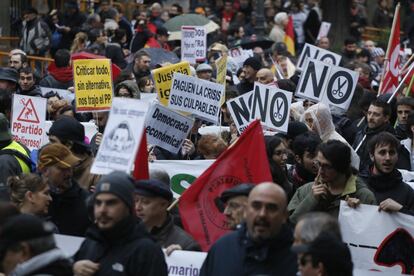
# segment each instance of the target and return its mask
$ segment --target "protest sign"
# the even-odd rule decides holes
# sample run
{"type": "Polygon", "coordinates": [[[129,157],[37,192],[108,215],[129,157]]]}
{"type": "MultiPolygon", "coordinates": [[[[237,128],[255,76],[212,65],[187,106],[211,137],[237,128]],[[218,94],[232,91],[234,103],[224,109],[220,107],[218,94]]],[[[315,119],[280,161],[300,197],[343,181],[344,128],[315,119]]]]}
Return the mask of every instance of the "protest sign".
{"type": "Polygon", "coordinates": [[[158,99],[162,105],[167,106],[168,104],[171,86],[174,72],[178,72],[186,75],[190,75],[190,66],[188,62],[184,61],[179,63],[167,66],[164,66],[160,68],[152,70],[152,75],[155,83],[155,87],[158,94],[158,99]]]}
{"type": "Polygon", "coordinates": [[[323,21],[320,26],[319,32],[318,33],[317,40],[319,40],[323,37],[327,37],[331,26],[331,23],[323,21]]]}
{"type": "Polygon", "coordinates": [[[318,102],[322,101],[328,105],[335,106],[344,110],[347,110],[351,102],[358,81],[359,73],[351,70],[312,59],[308,59],[301,76],[296,93],[296,96],[308,99],[312,101],[318,102]]]}
{"type": "Polygon", "coordinates": [[[413,240],[414,230],[414,217],[396,212],[391,213],[378,211],[378,206],[362,205],[355,209],[347,206],[346,202],[342,201],[340,206],[339,221],[344,242],[347,243],[351,251],[354,267],[360,269],[373,270],[391,273],[395,275],[403,273],[410,274],[413,270],[412,256],[414,256],[414,244],[413,240]]]}
{"type": "MultiPolygon", "coordinates": [[[[222,56],[222,57],[215,61],[216,67],[216,82],[223,85],[225,88],[226,83],[227,67],[227,56],[222,56]]],[[[221,105],[224,103],[225,99],[225,97],[222,97],[222,100],[220,104],[221,105]]]]}
{"type": "Polygon", "coordinates": [[[113,87],[111,73],[111,61],[108,59],[80,59],[76,60],[73,60],[73,69],[76,104],[76,111],[79,112],[104,111],[110,109],[112,103],[113,87]]]}
{"type": "Polygon", "coordinates": [[[196,179],[200,175],[215,161],[213,160],[156,160],[149,163],[149,170],[165,170],[168,174],[171,180],[171,189],[175,198],[178,198],[196,179]]]}
{"type": "Polygon", "coordinates": [[[148,107],[146,103],[139,100],[126,98],[114,98],[113,104],[110,113],[101,144],[91,170],[91,174],[107,174],[115,170],[122,171],[129,173],[131,171],[144,129],[145,117],[148,107]]]}
{"type": "Polygon", "coordinates": [[[241,48],[242,47],[236,47],[238,48],[233,48],[229,50],[229,55],[237,65],[239,68],[243,67],[243,64],[246,59],[253,56],[253,50],[251,49],[246,50],[241,48]]]}
{"type": "Polygon", "coordinates": [[[284,133],[287,133],[288,123],[289,123],[290,109],[292,98],[293,93],[276,88],[278,87],[261,84],[255,81],[255,84],[252,98],[251,111],[251,119],[260,119],[265,125],[269,129],[284,133]]]}
{"type": "Polygon", "coordinates": [[[13,106],[11,132],[14,140],[23,144],[31,150],[40,148],[43,142],[44,136],[44,128],[46,116],[46,110],[47,100],[40,97],[25,96],[17,94],[13,94],[13,106]]]}
{"type": "Polygon", "coordinates": [[[148,144],[156,145],[171,152],[176,154],[178,152],[191,129],[194,122],[192,118],[187,117],[162,106],[155,103],[149,111],[145,123],[148,144]]]}
{"type": "Polygon", "coordinates": [[[306,43],[302,51],[296,67],[298,70],[302,70],[306,63],[308,58],[310,58],[330,64],[336,65],[338,66],[340,62],[342,57],[341,56],[337,54],[310,44],[306,43]]]}
{"type": "Polygon", "coordinates": [[[251,91],[240,96],[227,101],[227,107],[235,124],[237,129],[240,134],[245,130],[252,120],[251,117],[251,108],[253,93],[255,92],[251,91]]]}
{"type": "Polygon", "coordinates": [[[223,96],[224,98],[224,86],[219,84],[178,73],[174,73],[173,83],[172,83],[169,103],[168,107],[181,111],[191,113],[206,120],[214,123],[218,123],[218,117],[220,109],[220,103],[223,96]]]}
{"type": "Polygon", "coordinates": [[[189,62],[194,65],[197,62],[202,62],[206,59],[207,41],[207,34],[206,30],[204,26],[182,26],[181,29],[182,36],[181,41],[181,59],[189,62]]]}
{"type": "Polygon", "coordinates": [[[165,260],[167,264],[168,268],[168,275],[171,276],[179,275],[190,276],[200,275],[200,271],[203,263],[208,253],[202,252],[188,251],[180,250],[176,250],[169,256],[165,255],[165,260]]]}
{"type": "Polygon", "coordinates": [[[59,234],[54,234],[54,237],[56,244],[57,247],[62,250],[65,255],[70,258],[71,257],[78,251],[81,245],[85,238],[76,236],[65,235],[59,234]]]}
{"type": "Polygon", "coordinates": [[[72,103],[72,102],[75,98],[75,97],[74,93],[73,93],[68,90],[64,89],[60,89],[45,87],[40,87],[41,92],[43,96],[50,92],[54,92],[58,94],[62,99],[65,99],[68,103],[72,103]]]}

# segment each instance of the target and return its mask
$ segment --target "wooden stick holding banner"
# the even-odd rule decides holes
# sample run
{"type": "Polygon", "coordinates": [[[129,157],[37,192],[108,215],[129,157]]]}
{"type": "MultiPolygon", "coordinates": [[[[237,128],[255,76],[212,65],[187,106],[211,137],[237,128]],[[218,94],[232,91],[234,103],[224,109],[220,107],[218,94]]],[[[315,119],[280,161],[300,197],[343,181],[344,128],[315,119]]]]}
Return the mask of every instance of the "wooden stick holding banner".
{"type": "Polygon", "coordinates": [[[275,68],[277,81],[278,80],[285,79],[282,73],[280,66],[277,62],[276,63],[270,54],[269,57],[271,60],[275,68]]]}
{"type": "Polygon", "coordinates": [[[178,203],[181,196],[180,196],[174,200],[167,209],[167,211],[171,211],[178,203]]]}
{"type": "MultiPolygon", "coordinates": [[[[391,32],[389,38],[388,44],[384,61],[384,69],[382,73],[379,87],[378,91],[378,95],[380,95],[382,90],[384,77],[385,77],[386,69],[389,65],[389,54],[393,39],[395,31],[395,26],[399,17],[397,15],[399,11],[400,7],[400,3],[398,3],[395,10],[394,17],[392,25],[391,32]]],[[[398,91],[398,89],[395,90],[398,91]]]]}
{"type": "Polygon", "coordinates": [[[414,54],[412,55],[411,55],[409,59],[407,61],[403,66],[401,70],[400,71],[402,75],[404,72],[414,60],[414,54]]]}
{"type": "Polygon", "coordinates": [[[387,102],[389,104],[404,84],[409,75],[413,72],[414,67],[414,63],[413,62],[410,66],[410,67],[407,72],[403,79],[401,80],[399,84],[395,90],[392,95],[387,102]]]}
{"type": "Polygon", "coordinates": [[[413,74],[410,81],[409,85],[406,91],[405,96],[408,97],[409,95],[414,82],[414,74],[413,74]]]}

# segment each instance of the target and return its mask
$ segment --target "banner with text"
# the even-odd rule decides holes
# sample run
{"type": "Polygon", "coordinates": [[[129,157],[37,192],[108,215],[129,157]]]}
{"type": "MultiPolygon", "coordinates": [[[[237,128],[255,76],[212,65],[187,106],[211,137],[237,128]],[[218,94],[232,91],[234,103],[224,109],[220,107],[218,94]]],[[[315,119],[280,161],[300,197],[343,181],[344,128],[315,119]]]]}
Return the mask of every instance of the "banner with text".
{"type": "Polygon", "coordinates": [[[135,99],[123,98],[114,98],[113,104],[110,113],[101,144],[91,170],[92,174],[107,174],[115,170],[122,171],[130,173],[133,165],[140,142],[144,129],[146,112],[148,109],[147,103],[135,99]]]}
{"type": "Polygon", "coordinates": [[[202,62],[206,59],[207,41],[207,34],[206,30],[204,26],[182,26],[181,29],[182,36],[181,43],[181,59],[189,62],[194,65],[197,62],[202,62]]]}
{"type": "Polygon", "coordinates": [[[253,120],[251,117],[251,108],[253,95],[254,91],[251,91],[240,96],[227,101],[227,107],[229,111],[239,133],[240,135],[244,131],[253,120]]]}
{"type": "Polygon", "coordinates": [[[177,154],[183,143],[191,129],[194,122],[193,119],[182,115],[167,108],[161,105],[155,104],[150,109],[147,114],[145,125],[146,127],[147,141],[149,144],[158,146],[171,152],[177,154]]]}
{"type": "Polygon", "coordinates": [[[240,47],[236,47],[238,48],[233,48],[229,50],[229,56],[232,57],[232,58],[239,68],[242,68],[243,66],[244,61],[248,58],[253,56],[253,50],[251,49],[243,49],[240,47]]]}
{"type": "Polygon", "coordinates": [[[44,131],[46,116],[46,112],[47,100],[44,98],[19,95],[14,93],[13,98],[12,120],[11,131],[14,140],[23,144],[31,150],[40,148],[44,139],[44,131]]]}
{"type": "Polygon", "coordinates": [[[165,255],[165,259],[168,267],[168,276],[193,276],[200,275],[200,271],[203,263],[208,253],[202,252],[188,251],[180,250],[176,250],[169,256],[165,255]]]}
{"type": "Polygon", "coordinates": [[[79,112],[103,111],[111,109],[113,93],[113,89],[111,69],[111,61],[108,59],[79,59],[77,60],[73,60],[73,69],[76,105],[76,111],[79,112]]]}
{"type": "Polygon", "coordinates": [[[297,64],[296,68],[299,70],[303,70],[303,69],[306,64],[308,58],[310,58],[330,64],[334,65],[339,66],[342,57],[339,55],[330,51],[326,50],[310,44],[306,43],[302,51],[298,61],[297,64]]]}
{"type": "Polygon", "coordinates": [[[223,85],[200,79],[195,77],[185,75],[178,73],[174,73],[173,83],[172,83],[169,103],[168,107],[180,111],[191,113],[210,122],[217,123],[220,110],[220,103],[224,94],[224,87],[223,85]]]}
{"type": "Polygon", "coordinates": [[[414,217],[397,212],[391,213],[378,211],[378,206],[362,205],[355,209],[348,207],[344,201],[341,201],[339,217],[339,221],[344,242],[347,243],[351,251],[352,258],[355,268],[360,269],[372,270],[390,273],[394,275],[403,274],[412,274],[414,267],[413,259],[414,253],[414,243],[413,239],[414,231],[414,217]]]}
{"type": "Polygon", "coordinates": [[[187,75],[191,75],[189,62],[185,61],[179,63],[167,66],[152,70],[152,74],[154,81],[155,87],[158,94],[158,98],[161,104],[165,106],[168,105],[171,86],[174,72],[176,72],[187,75]]]}
{"type": "MultiPolygon", "coordinates": [[[[226,86],[227,67],[227,56],[222,56],[222,57],[215,61],[216,67],[216,82],[225,86],[226,86]]],[[[225,100],[225,97],[226,96],[222,97],[221,105],[223,104],[225,100]]]]}

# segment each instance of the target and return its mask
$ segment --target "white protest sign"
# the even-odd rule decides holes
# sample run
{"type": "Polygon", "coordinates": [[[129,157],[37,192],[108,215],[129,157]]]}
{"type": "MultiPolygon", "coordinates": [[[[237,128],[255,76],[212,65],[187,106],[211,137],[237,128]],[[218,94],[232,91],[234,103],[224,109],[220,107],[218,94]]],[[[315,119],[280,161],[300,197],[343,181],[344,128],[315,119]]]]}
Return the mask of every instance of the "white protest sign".
{"type": "Polygon", "coordinates": [[[303,70],[303,68],[306,64],[308,58],[310,58],[330,64],[336,65],[338,66],[340,62],[342,57],[339,55],[330,51],[306,43],[301,53],[299,60],[298,60],[296,68],[300,70],[303,70]]]}
{"type": "Polygon", "coordinates": [[[159,170],[166,171],[170,177],[171,189],[175,198],[178,198],[196,179],[216,160],[156,160],[149,163],[149,168],[150,172],[153,170],[159,170]]]}
{"type": "Polygon", "coordinates": [[[358,81],[359,73],[355,71],[325,63],[317,60],[308,59],[301,76],[297,87],[296,96],[318,102],[323,102],[328,105],[335,106],[344,110],[347,110],[350,104],[358,81]]]}
{"type": "MultiPolygon", "coordinates": [[[[85,135],[87,139],[87,140],[92,141],[93,136],[97,133],[98,130],[96,125],[94,124],[96,123],[88,122],[81,122],[85,129],[85,135]]],[[[51,127],[53,123],[53,121],[45,121],[44,132],[44,138],[42,142],[42,146],[48,143],[49,143],[48,132],[51,127]]]]}
{"type": "Polygon", "coordinates": [[[148,143],[152,145],[156,145],[173,153],[177,154],[191,129],[194,122],[193,119],[182,115],[167,108],[159,104],[156,104],[151,107],[147,114],[147,117],[145,122],[147,138],[148,143]]]}
{"type": "Polygon", "coordinates": [[[200,271],[203,263],[207,255],[207,252],[200,252],[179,250],[175,250],[170,256],[165,255],[165,259],[168,267],[168,275],[171,276],[179,275],[182,276],[189,276],[200,275],[200,271]]]}
{"type": "Polygon", "coordinates": [[[207,33],[204,26],[182,26],[181,29],[182,34],[181,45],[181,59],[189,62],[194,65],[197,62],[201,62],[206,59],[207,39],[207,33]]]}
{"type": "Polygon", "coordinates": [[[40,87],[41,92],[43,96],[50,92],[54,92],[58,94],[62,99],[65,99],[68,103],[72,103],[72,102],[75,98],[75,94],[69,91],[70,90],[52,88],[46,87],[40,87]]]}
{"type": "Polygon", "coordinates": [[[191,113],[206,120],[214,123],[218,123],[218,117],[220,109],[221,98],[224,97],[224,86],[220,84],[215,83],[179,73],[174,73],[173,84],[172,82],[168,107],[180,111],[191,113]]]}
{"type": "Polygon", "coordinates": [[[73,236],[68,235],[54,234],[54,238],[56,243],[56,246],[63,251],[63,252],[67,257],[71,257],[77,252],[84,240],[84,238],[83,237],[73,236]]]}
{"type": "Polygon", "coordinates": [[[130,173],[134,162],[144,129],[145,118],[148,107],[147,103],[135,99],[121,98],[114,98],[101,144],[91,170],[91,174],[107,174],[115,170],[122,171],[130,173]]]}
{"type": "Polygon", "coordinates": [[[141,93],[140,95],[141,99],[140,100],[148,103],[149,104],[153,103],[157,101],[157,97],[158,97],[157,93],[141,93]]]}
{"type": "Polygon", "coordinates": [[[320,28],[318,33],[317,40],[319,40],[323,37],[327,37],[331,26],[331,23],[323,21],[321,24],[320,28]]]}
{"type": "Polygon", "coordinates": [[[341,201],[339,217],[339,221],[344,242],[347,243],[351,251],[352,258],[355,268],[369,270],[373,270],[397,274],[405,273],[409,274],[413,272],[414,264],[412,260],[414,255],[414,244],[413,240],[414,230],[414,217],[396,212],[390,213],[378,211],[378,206],[362,205],[355,209],[348,207],[344,201],[341,201]]]}
{"type": "Polygon", "coordinates": [[[253,56],[253,50],[251,49],[243,49],[240,47],[236,47],[238,48],[233,48],[228,51],[229,55],[237,65],[239,68],[243,67],[243,64],[246,59],[253,56]]]}
{"type": "Polygon", "coordinates": [[[284,133],[287,133],[288,126],[290,114],[290,107],[292,99],[292,93],[287,91],[282,90],[274,86],[265,85],[255,82],[252,101],[251,110],[251,119],[260,119],[265,125],[269,129],[284,133]]]}
{"type": "Polygon", "coordinates": [[[20,142],[29,148],[30,150],[39,149],[43,143],[44,135],[44,128],[46,116],[46,112],[47,100],[43,98],[39,97],[24,96],[18,94],[14,94],[13,97],[12,122],[11,127],[11,132],[14,140],[20,142]]]}
{"type": "Polygon", "coordinates": [[[253,90],[240,96],[227,101],[226,105],[232,117],[237,129],[240,134],[244,131],[253,120],[251,117],[251,107],[253,94],[253,90]]]}

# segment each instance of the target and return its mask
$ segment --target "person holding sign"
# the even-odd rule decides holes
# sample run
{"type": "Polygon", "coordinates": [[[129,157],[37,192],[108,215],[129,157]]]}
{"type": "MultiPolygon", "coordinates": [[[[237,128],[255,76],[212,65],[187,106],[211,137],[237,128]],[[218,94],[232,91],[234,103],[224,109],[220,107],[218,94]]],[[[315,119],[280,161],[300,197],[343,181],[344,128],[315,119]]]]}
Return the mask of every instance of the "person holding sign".
{"type": "Polygon", "coordinates": [[[256,80],[256,75],[257,73],[262,67],[260,60],[254,57],[250,57],[244,61],[242,70],[244,74],[244,78],[236,87],[238,91],[239,95],[241,95],[249,92],[253,90],[254,88],[254,83],[256,80]]]}

